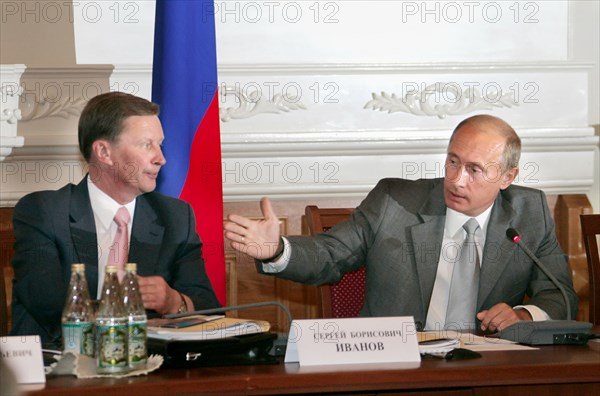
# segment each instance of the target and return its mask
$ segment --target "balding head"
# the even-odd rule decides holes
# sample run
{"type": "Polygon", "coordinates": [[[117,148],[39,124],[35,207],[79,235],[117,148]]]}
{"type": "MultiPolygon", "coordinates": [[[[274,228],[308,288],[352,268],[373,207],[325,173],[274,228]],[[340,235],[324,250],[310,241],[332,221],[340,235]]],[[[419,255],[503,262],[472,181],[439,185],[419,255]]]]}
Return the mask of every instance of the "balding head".
{"type": "Polygon", "coordinates": [[[505,171],[514,168],[518,168],[521,151],[521,141],[519,137],[511,126],[503,120],[494,116],[483,114],[485,115],[475,115],[464,120],[458,124],[450,138],[449,145],[457,133],[463,128],[468,125],[479,133],[491,133],[496,134],[505,138],[505,147],[502,156],[502,170],[505,171]]]}

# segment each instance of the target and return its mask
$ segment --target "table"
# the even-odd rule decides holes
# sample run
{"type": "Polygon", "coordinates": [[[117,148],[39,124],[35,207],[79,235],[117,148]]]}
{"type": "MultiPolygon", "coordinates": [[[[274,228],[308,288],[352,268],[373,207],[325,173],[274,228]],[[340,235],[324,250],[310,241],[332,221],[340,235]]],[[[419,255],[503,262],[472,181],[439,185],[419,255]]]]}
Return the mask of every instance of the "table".
{"type": "Polygon", "coordinates": [[[536,350],[482,352],[481,358],[471,360],[453,361],[425,358],[416,368],[401,368],[390,365],[371,367],[367,365],[356,365],[334,370],[326,367],[306,369],[294,364],[257,365],[178,369],[162,368],[146,376],[125,378],[80,379],[70,376],[48,378],[45,388],[32,393],[36,395],[58,395],[62,396],[103,394],[112,396],[157,395],[248,394],[252,395],[283,394],[339,394],[347,392],[362,394],[407,390],[420,394],[441,395],[445,391],[452,395],[533,395],[537,396],[565,394],[574,395],[600,395],[600,342],[590,342],[583,346],[544,346],[536,350]]]}

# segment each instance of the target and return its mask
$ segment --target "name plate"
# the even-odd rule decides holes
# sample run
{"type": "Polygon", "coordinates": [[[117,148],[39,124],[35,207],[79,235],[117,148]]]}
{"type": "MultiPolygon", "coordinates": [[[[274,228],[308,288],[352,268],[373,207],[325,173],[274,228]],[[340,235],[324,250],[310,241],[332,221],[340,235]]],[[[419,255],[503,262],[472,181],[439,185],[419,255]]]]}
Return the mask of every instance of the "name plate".
{"type": "Polygon", "coordinates": [[[285,359],[285,363],[298,362],[301,366],[318,365],[330,365],[334,364],[420,362],[420,356],[416,328],[413,317],[374,317],[370,318],[350,318],[307,320],[293,320],[289,334],[285,359]]]}
{"type": "Polygon", "coordinates": [[[45,376],[41,342],[39,336],[7,336],[5,337],[0,337],[0,357],[2,360],[2,365],[11,370],[15,378],[17,383],[22,384],[45,383],[45,376]]]}

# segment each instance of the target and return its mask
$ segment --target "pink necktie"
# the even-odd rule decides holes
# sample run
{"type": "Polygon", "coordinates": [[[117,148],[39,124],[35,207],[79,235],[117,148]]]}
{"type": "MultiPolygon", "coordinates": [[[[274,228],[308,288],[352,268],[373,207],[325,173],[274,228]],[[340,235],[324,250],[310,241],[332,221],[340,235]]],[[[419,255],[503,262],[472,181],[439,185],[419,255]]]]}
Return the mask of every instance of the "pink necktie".
{"type": "Polygon", "coordinates": [[[130,216],[129,213],[125,207],[120,207],[113,220],[118,226],[110,251],[107,265],[113,265],[117,267],[117,272],[119,280],[122,280],[124,273],[124,269],[128,256],[128,224],[130,220],[130,216]]]}

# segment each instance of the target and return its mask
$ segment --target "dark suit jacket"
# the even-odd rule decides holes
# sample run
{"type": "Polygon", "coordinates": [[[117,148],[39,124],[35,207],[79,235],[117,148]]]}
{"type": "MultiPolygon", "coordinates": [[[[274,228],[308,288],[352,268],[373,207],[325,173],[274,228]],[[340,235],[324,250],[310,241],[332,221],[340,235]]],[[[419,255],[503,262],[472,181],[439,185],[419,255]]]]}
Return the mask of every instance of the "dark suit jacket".
{"type": "MultiPolygon", "coordinates": [[[[446,207],[443,196],[443,179],[426,179],[414,181],[398,179],[385,179],[380,181],[356,210],[349,221],[339,224],[328,232],[313,237],[288,237],[292,246],[289,266],[278,275],[284,278],[310,284],[336,283],[344,273],[366,264],[366,294],[361,316],[414,316],[417,325],[424,325],[429,307],[442,246],[446,207]]],[[[487,309],[500,302],[514,306],[522,303],[525,295],[529,296],[528,304],[536,305],[555,319],[565,319],[566,306],[561,293],[552,283],[518,247],[505,236],[506,230],[512,226],[520,231],[524,242],[548,268],[566,289],[573,316],[577,312],[578,300],[572,285],[571,273],[567,261],[556,240],[554,223],[551,218],[543,192],[525,187],[511,186],[498,195],[488,225],[481,268],[477,310],[487,309]]]]}
{"type": "MultiPolygon", "coordinates": [[[[91,297],[96,298],[98,283],[98,251],[94,217],[89,198],[86,177],[77,185],[70,184],[57,191],[43,191],[30,194],[22,198],[14,208],[15,255],[12,262],[15,273],[12,309],[12,335],[39,334],[44,344],[59,346],[61,342],[61,316],[70,277],[70,267],[72,263],[84,263],[91,297]]],[[[189,296],[197,309],[220,307],[205,271],[201,250],[202,244],[196,231],[194,215],[190,205],[180,200],[168,197],[156,192],[152,192],[138,196],[132,228],[128,261],[137,263],[139,276],[162,276],[171,287],[189,296]]]]}

